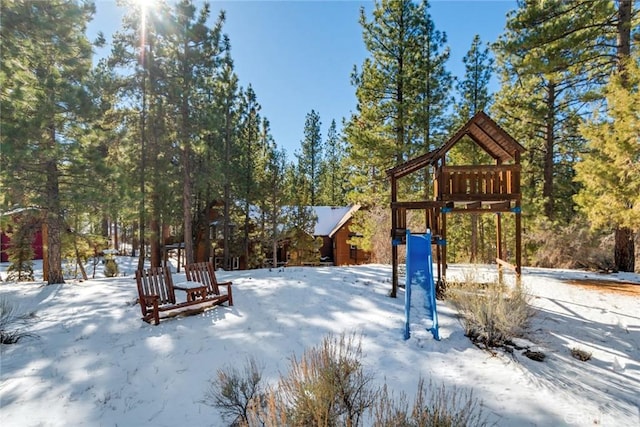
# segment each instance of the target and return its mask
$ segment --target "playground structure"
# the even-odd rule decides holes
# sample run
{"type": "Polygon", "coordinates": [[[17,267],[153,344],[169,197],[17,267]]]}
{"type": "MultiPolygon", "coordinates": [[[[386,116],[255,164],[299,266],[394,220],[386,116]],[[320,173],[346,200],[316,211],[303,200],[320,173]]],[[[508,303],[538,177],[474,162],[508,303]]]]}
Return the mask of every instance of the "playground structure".
{"type": "Polygon", "coordinates": [[[422,210],[425,216],[425,228],[431,231],[432,242],[435,246],[438,286],[441,290],[446,282],[447,254],[447,214],[480,214],[491,213],[496,215],[496,262],[500,276],[503,268],[513,269],[519,281],[521,272],[521,177],[520,157],[526,149],[503,130],[485,112],[478,112],[441,147],[387,170],[387,175],[391,181],[392,297],[396,296],[398,284],[398,246],[407,244],[407,211],[422,210]],[[457,143],[469,139],[492,158],[495,164],[471,165],[447,165],[447,154],[457,143]],[[432,199],[425,195],[424,200],[399,200],[399,179],[421,171],[420,179],[424,179],[424,187],[428,189],[430,178],[433,188],[432,199]],[[505,212],[515,214],[515,264],[507,263],[502,242],[502,216],[505,212]]]}

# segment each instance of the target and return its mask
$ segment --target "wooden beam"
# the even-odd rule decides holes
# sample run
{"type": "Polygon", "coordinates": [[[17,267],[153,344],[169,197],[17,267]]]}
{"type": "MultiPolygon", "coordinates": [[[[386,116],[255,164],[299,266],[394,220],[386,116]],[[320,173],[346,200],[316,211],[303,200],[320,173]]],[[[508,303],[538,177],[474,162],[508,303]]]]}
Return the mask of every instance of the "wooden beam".
{"type": "Polygon", "coordinates": [[[508,262],[499,258],[496,258],[496,263],[498,264],[514,271],[517,271],[517,267],[512,264],[511,264],[508,262]]]}
{"type": "Polygon", "coordinates": [[[467,210],[472,209],[478,209],[482,207],[482,202],[480,201],[474,201],[470,202],[465,202],[465,207],[463,207],[467,210]]]}
{"type": "Polygon", "coordinates": [[[403,208],[409,210],[417,210],[439,208],[447,206],[447,202],[441,201],[417,201],[413,202],[391,202],[391,209],[398,208],[396,209],[403,208]]]}
{"type": "Polygon", "coordinates": [[[491,202],[508,201],[506,200],[514,201],[522,199],[520,193],[515,193],[511,194],[492,194],[470,195],[459,195],[443,194],[442,198],[445,201],[450,201],[462,203],[466,202],[479,201],[487,203],[491,202]]]}

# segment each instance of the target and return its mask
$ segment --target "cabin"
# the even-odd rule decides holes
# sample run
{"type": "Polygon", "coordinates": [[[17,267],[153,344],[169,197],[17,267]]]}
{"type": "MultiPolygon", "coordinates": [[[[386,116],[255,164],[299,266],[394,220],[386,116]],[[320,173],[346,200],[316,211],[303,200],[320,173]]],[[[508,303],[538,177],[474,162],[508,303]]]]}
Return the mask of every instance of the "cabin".
{"type": "MultiPolygon", "coordinates": [[[[370,252],[364,250],[354,243],[352,239],[359,236],[350,229],[354,213],[360,209],[360,204],[342,207],[328,206],[311,206],[312,213],[317,219],[312,235],[308,235],[311,240],[319,238],[323,241],[316,258],[313,262],[305,261],[300,264],[307,265],[333,265],[337,266],[350,265],[356,265],[368,263],[371,257],[370,252]]],[[[295,254],[290,250],[288,239],[284,239],[279,245],[277,257],[279,263],[285,263],[298,264],[298,260],[294,259],[295,254]]]]}
{"type": "Polygon", "coordinates": [[[320,250],[320,261],[330,263],[337,266],[348,265],[356,265],[369,263],[371,253],[360,248],[355,244],[349,242],[353,237],[357,237],[356,233],[352,232],[350,228],[354,213],[360,209],[360,204],[344,207],[318,206],[312,207],[317,218],[317,222],[314,231],[314,236],[322,238],[323,244],[320,250]]]}
{"type": "Polygon", "coordinates": [[[447,216],[459,214],[492,214],[496,216],[496,262],[500,275],[503,267],[513,269],[519,281],[521,270],[522,247],[521,230],[521,156],[525,149],[484,112],[478,112],[447,141],[440,147],[386,171],[391,183],[392,291],[391,296],[395,297],[398,284],[398,246],[406,244],[407,212],[414,210],[423,211],[425,228],[431,230],[434,257],[437,264],[438,286],[442,290],[446,282],[447,254],[447,216]],[[490,164],[458,165],[448,165],[448,155],[452,149],[463,141],[478,146],[491,160],[490,164]],[[506,253],[503,242],[502,217],[505,213],[515,215],[515,226],[514,259],[511,263],[506,260],[506,253]],[[400,190],[411,186],[400,186],[402,179],[408,176],[424,180],[424,187],[431,190],[431,195],[425,194],[422,200],[416,200],[415,194],[400,194],[400,190]]]}
{"type": "Polygon", "coordinates": [[[1,247],[0,254],[0,262],[8,262],[9,260],[7,251],[10,247],[11,242],[12,224],[22,223],[22,227],[28,227],[27,232],[32,234],[31,243],[31,248],[33,251],[33,260],[39,260],[43,259],[43,223],[38,209],[34,208],[20,208],[0,214],[0,243],[1,247]]]}

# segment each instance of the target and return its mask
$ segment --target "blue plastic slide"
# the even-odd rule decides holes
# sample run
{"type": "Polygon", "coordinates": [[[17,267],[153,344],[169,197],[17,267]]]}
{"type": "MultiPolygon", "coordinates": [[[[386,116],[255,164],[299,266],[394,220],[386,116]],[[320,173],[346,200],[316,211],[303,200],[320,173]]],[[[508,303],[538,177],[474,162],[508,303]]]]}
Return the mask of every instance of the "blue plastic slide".
{"type": "Polygon", "coordinates": [[[410,319],[411,297],[411,287],[414,283],[419,285],[425,290],[425,299],[424,304],[428,317],[432,322],[432,326],[429,330],[433,335],[436,340],[440,340],[439,335],[437,314],[436,307],[436,293],[433,274],[433,264],[431,246],[431,232],[428,230],[426,234],[419,234],[413,235],[407,229],[406,240],[406,278],[405,301],[405,327],[404,336],[405,340],[410,338],[410,319]]]}

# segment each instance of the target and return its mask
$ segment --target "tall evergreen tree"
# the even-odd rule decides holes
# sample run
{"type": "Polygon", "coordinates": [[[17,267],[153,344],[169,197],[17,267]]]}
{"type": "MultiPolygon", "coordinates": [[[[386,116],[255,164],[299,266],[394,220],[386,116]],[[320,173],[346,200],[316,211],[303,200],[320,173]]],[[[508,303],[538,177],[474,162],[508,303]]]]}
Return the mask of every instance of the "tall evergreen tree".
{"type": "Polygon", "coordinates": [[[242,203],[243,228],[242,251],[245,258],[249,263],[250,257],[251,224],[253,220],[251,210],[256,205],[260,195],[259,177],[263,171],[259,170],[263,165],[264,149],[261,129],[262,121],[260,114],[261,107],[253,89],[250,84],[240,100],[239,113],[239,130],[237,144],[238,156],[236,180],[237,194],[242,203]]]}
{"type": "Polygon", "coordinates": [[[194,173],[192,163],[194,146],[202,136],[198,125],[202,123],[198,119],[199,112],[193,107],[199,103],[199,98],[203,95],[206,78],[219,64],[219,56],[222,50],[221,39],[221,31],[225,14],[221,14],[212,29],[206,25],[210,15],[209,5],[205,3],[199,13],[191,0],[182,0],[174,6],[175,25],[168,38],[169,50],[172,55],[168,75],[169,101],[176,116],[176,135],[181,149],[183,223],[185,258],[186,263],[194,263],[194,257],[192,219],[194,215],[193,208],[193,186],[192,182],[194,173]]]}
{"type": "Polygon", "coordinates": [[[482,43],[479,35],[475,35],[469,50],[463,58],[463,62],[465,67],[465,73],[462,79],[457,82],[456,87],[458,95],[454,108],[458,125],[462,125],[478,112],[487,110],[491,103],[491,95],[489,91],[489,85],[494,69],[494,60],[488,47],[482,43]]]}
{"type": "Polygon", "coordinates": [[[323,158],[323,145],[321,133],[321,122],[319,113],[313,110],[306,115],[304,129],[304,138],[301,143],[301,152],[296,154],[298,161],[298,170],[301,175],[301,179],[303,186],[298,189],[307,193],[309,202],[312,207],[316,205],[320,184],[319,179],[321,175],[321,170],[323,158]]]}
{"type": "MultiPolygon", "coordinates": [[[[234,152],[236,148],[236,140],[238,131],[239,113],[238,102],[240,94],[237,76],[234,71],[233,63],[228,48],[223,63],[220,77],[217,82],[215,98],[219,105],[221,117],[221,128],[219,148],[221,152],[219,156],[221,162],[226,165],[233,165],[234,152]]],[[[221,177],[223,182],[223,192],[222,196],[223,204],[223,258],[226,266],[231,260],[231,224],[232,206],[234,202],[232,191],[233,175],[228,172],[221,177]]]]}
{"type": "MultiPolygon", "coordinates": [[[[265,188],[262,210],[265,216],[267,232],[266,235],[266,240],[271,249],[272,255],[272,266],[277,268],[277,262],[278,246],[286,231],[287,221],[286,213],[287,193],[286,194],[287,182],[282,178],[287,176],[287,169],[286,152],[282,149],[278,149],[275,143],[269,138],[267,146],[267,159],[263,183],[265,188]]],[[[268,123],[264,123],[264,134],[269,136],[268,129],[268,123]]]]}
{"type": "Polygon", "coordinates": [[[123,18],[123,27],[114,35],[112,51],[108,61],[110,66],[122,70],[123,77],[118,95],[124,100],[135,103],[133,107],[138,113],[138,123],[131,122],[131,134],[129,141],[138,149],[136,154],[139,169],[130,171],[138,180],[138,198],[139,202],[138,223],[138,237],[140,248],[137,268],[143,268],[147,256],[145,248],[149,241],[151,266],[161,265],[161,230],[164,216],[165,220],[173,213],[174,202],[167,203],[174,194],[182,194],[182,191],[172,191],[172,187],[178,184],[177,169],[173,163],[166,159],[175,159],[174,137],[170,123],[176,121],[170,118],[171,108],[168,102],[169,92],[167,58],[171,57],[169,39],[171,26],[175,21],[168,5],[160,0],[151,8],[140,2],[136,7],[130,7],[123,18]]]}
{"type": "MultiPolygon", "coordinates": [[[[487,46],[483,46],[480,37],[475,35],[469,50],[462,60],[465,66],[465,74],[456,84],[458,96],[454,105],[455,117],[451,131],[455,132],[479,111],[486,111],[491,103],[491,96],[489,92],[489,85],[493,72],[494,61],[487,46]]],[[[452,234],[461,234],[470,227],[470,255],[469,260],[474,263],[478,257],[478,242],[484,259],[488,258],[484,252],[485,245],[484,218],[477,214],[471,214],[470,216],[464,215],[452,216],[450,229],[452,234]]],[[[473,142],[466,140],[450,151],[451,162],[466,165],[488,164],[491,159],[473,142]]],[[[450,239],[452,243],[456,239],[450,239]]]]}
{"type": "Polygon", "coordinates": [[[82,145],[81,129],[89,125],[88,116],[93,106],[87,94],[86,82],[92,66],[92,46],[85,34],[86,26],[95,12],[94,3],[58,1],[28,1],[20,2],[1,0],[2,23],[1,32],[3,61],[0,68],[2,145],[2,187],[12,192],[7,201],[42,206],[46,228],[44,279],[50,284],[64,282],[62,267],[62,236],[64,225],[66,178],[70,165],[76,162],[72,153],[82,145]]]}
{"type": "Polygon", "coordinates": [[[417,66],[413,71],[412,84],[416,89],[416,97],[417,105],[415,111],[410,112],[412,128],[419,129],[418,135],[410,135],[417,141],[412,144],[417,147],[408,155],[412,157],[430,151],[442,143],[449,127],[450,118],[448,113],[452,100],[451,92],[453,81],[453,77],[446,67],[450,54],[449,49],[446,45],[447,39],[446,33],[436,30],[435,24],[428,13],[429,3],[424,0],[421,6],[422,17],[418,22],[419,51],[417,66]]]}
{"type": "Polygon", "coordinates": [[[341,135],[338,134],[336,121],[332,120],[327,133],[323,160],[322,160],[320,184],[320,205],[340,206],[346,203],[347,181],[347,175],[345,167],[345,160],[346,154],[344,144],[341,135]]]}
{"type": "MultiPolygon", "coordinates": [[[[638,11],[631,0],[623,0],[616,2],[596,2],[585,0],[566,2],[558,0],[550,0],[545,2],[525,1],[520,3],[520,8],[510,16],[508,26],[512,32],[502,39],[499,45],[500,50],[510,55],[508,62],[515,64],[511,71],[522,70],[530,76],[537,75],[545,97],[540,106],[545,109],[536,117],[544,117],[544,124],[536,129],[532,127],[530,134],[543,135],[542,149],[537,150],[545,154],[542,159],[543,179],[542,185],[544,214],[552,218],[556,212],[554,204],[559,200],[571,200],[567,196],[553,197],[556,188],[566,188],[575,192],[576,188],[569,185],[556,185],[556,179],[560,176],[572,176],[573,164],[569,165],[570,173],[556,174],[556,166],[559,153],[569,153],[568,158],[575,160],[579,157],[555,142],[559,141],[584,142],[577,128],[582,119],[580,115],[590,106],[585,103],[599,98],[598,90],[615,70],[621,70],[631,50],[632,31],[637,32],[638,11]]],[[[629,248],[623,251],[620,245],[633,240],[633,234],[628,228],[618,228],[616,232],[616,254],[629,253],[629,248]]],[[[620,269],[628,268],[628,260],[616,259],[616,263],[620,269]]],[[[534,87],[523,89],[529,94],[536,93],[534,87]]],[[[502,108],[504,118],[514,111],[507,112],[507,108],[502,108]]],[[[530,150],[529,156],[533,156],[536,151],[530,150]]],[[[571,217],[571,212],[563,214],[571,217]]]]}
{"type": "Polygon", "coordinates": [[[576,197],[577,202],[595,228],[628,229],[631,233],[616,233],[616,239],[630,239],[627,241],[617,242],[614,257],[618,268],[623,267],[621,271],[635,271],[635,245],[632,235],[640,231],[640,145],[638,141],[640,132],[640,67],[637,60],[630,60],[625,66],[625,78],[619,72],[608,84],[606,90],[606,116],[595,114],[593,118],[582,126],[582,133],[589,142],[589,151],[577,166],[577,179],[583,187],[576,197]]]}
{"type": "Polygon", "coordinates": [[[371,56],[365,60],[360,71],[355,68],[352,77],[358,99],[357,112],[350,119],[345,129],[350,159],[352,192],[350,198],[366,204],[380,204],[386,199],[388,186],[385,170],[427,151],[429,145],[439,142],[443,128],[444,107],[449,96],[451,77],[444,66],[448,57],[445,34],[436,31],[428,11],[428,3],[403,0],[384,0],[375,4],[372,20],[368,21],[365,12],[361,10],[360,22],[363,28],[364,43],[371,56]]]}

